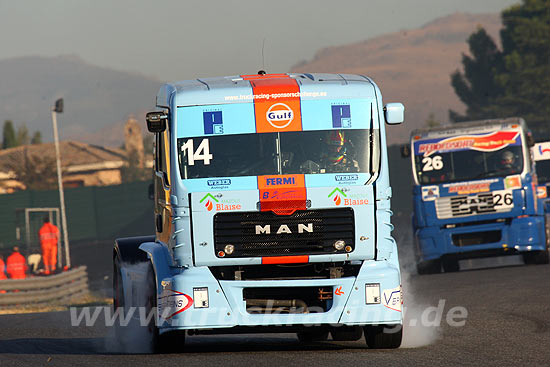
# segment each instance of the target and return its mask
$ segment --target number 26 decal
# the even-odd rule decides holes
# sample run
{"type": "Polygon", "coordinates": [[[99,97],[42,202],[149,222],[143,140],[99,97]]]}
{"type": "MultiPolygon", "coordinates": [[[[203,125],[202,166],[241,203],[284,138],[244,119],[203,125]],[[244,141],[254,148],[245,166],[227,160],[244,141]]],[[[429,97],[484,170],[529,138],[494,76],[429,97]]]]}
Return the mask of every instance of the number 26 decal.
{"type": "Polygon", "coordinates": [[[201,142],[197,148],[197,150],[193,152],[193,139],[188,139],[181,147],[181,151],[184,152],[187,158],[187,164],[192,167],[195,163],[195,161],[203,161],[203,165],[209,165],[211,160],[213,159],[213,155],[209,151],[209,140],[204,137],[201,142]]]}
{"type": "Polygon", "coordinates": [[[427,171],[440,170],[443,168],[443,164],[442,157],[440,156],[434,156],[433,158],[431,157],[426,157],[422,159],[422,163],[424,164],[422,171],[427,171]]]}

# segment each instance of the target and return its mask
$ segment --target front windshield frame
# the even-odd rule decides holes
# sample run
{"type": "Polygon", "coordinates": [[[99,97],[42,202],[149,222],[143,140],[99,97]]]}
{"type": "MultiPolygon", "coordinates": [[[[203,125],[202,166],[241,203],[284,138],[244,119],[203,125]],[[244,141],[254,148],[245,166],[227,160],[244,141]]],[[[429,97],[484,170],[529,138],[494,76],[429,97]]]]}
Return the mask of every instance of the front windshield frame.
{"type": "MultiPolygon", "coordinates": [[[[378,174],[380,163],[380,129],[346,129],[314,130],[288,132],[210,135],[193,137],[177,138],[177,150],[178,164],[181,180],[224,177],[240,177],[270,175],[343,173],[369,173],[371,177],[378,174]],[[342,132],[345,138],[344,157],[337,166],[330,166],[320,161],[321,157],[306,160],[307,152],[315,152],[316,145],[325,144],[320,138],[336,132],[342,132]],[[189,163],[191,139],[194,154],[204,155],[204,147],[208,146],[208,154],[219,156],[221,152],[225,152],[223,164],[214,164],[213,157],[207,166],[202,156],[192,167],[189,163]],[[250,157],[256,157],[257,161],[253,167],[248,165],[250,157]],[[220,149],[219,144],[235,149],[220,149]],[[233,155],[227,155],[227,151],[232,151],[233,155]],[[204,144],[201,152],[199,144],[204,144]],[[240,148],[249,147],[247,151],[240,148]],[[356,158],[360,155],[361,159],[356,158]]],[[[339,157],[325,157],[332,160],[337,161],[339,157]]]]}
{"type": "MultiPolygon", "coordinates": [[[[490,151],[483,151],[471,149],[459,149],[452,151],[435,152],[428,155],[424,154],[417,154],[415,150],[415,144],[420,144],[424,139],[411,141],[411,159],[413,175],[416,185],[436,185],[449,183],[473,181],[510,176],[511,175],[523,175],[529,168],[529,156],[526,152],[526,144],[523,132],[519,132],[519,144],[502,146],[502,148],[490,151]],[[467,165],[471,168],[476,161],[483,161],[485,165],[483,173],[474,173],[467,175],[457,175],[453,168],[452,175],[445,171],[437,177],[426,175],[429,179],[422,178],[422,174],[424,166],[431,162],[432,167],[443,164],[443,168],[450,162],[457,161],[463,165],[467,165]],[[512,151],[514,158],[514,167],[505,169],[497,169],[495,165],[497,161],[505,151],[512,151]],[[467,152],[458,161],[457,157],[453,157],[449,160],[450,155],[458,156],[461,152],[467,152]],[[429,162],[425,157],[430,157],[431,161],[429,162]]],[[[445,138],[452,138],[451,135],[445,138]]]]}

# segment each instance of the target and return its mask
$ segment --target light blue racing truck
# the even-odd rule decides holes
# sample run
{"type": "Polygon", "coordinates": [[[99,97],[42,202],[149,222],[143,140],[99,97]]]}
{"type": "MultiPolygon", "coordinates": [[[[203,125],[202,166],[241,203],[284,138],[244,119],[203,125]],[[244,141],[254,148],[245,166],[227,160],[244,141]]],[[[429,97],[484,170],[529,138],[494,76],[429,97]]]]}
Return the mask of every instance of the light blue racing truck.
{"type": "Polygon", "coordinates": [[[535,166],[529,148],[535,144],[522,118],[510,118],[459,123],[451,126],[413,131],[411,135],[410,151],[414,181],[413,194],[415,246],[417,258],[417,269],[420,274],[437,273],[442,269],[447,272],[459,270],[459,260],[464,259],[522,253],[525,263],[549,263],[549,252],[545,229],[550,225],[545,219],[543,207],[537,198],[535,166]]]}
{"type": "Polygon", "coordinates": [[[156,98],[156,111],[147,114],[147,127],[154,135],[154,181],[151,194],[154,199],[156,232],[154,236],[117,239],[114,246],[114,306],[127,312],[138,309],[145,315],[155,314],[145,324],[148,345],[157,350],[172,350],[182,346],[186,335],[226,333],[293,332],[301,342],[324,341],[331,335],[333,340],[358,340],[364,335],[370,348],[398,348],[402,338],[402,289],[396,242],[392,237],[390,201],[392,194],[389,178],[385,124],[398,124],[404,121],[404,107],[400,102],[383,105],[380,90],[370,78],[358,75],[332,74],[260,74],[190,80],[163,85],[156,98]]]}

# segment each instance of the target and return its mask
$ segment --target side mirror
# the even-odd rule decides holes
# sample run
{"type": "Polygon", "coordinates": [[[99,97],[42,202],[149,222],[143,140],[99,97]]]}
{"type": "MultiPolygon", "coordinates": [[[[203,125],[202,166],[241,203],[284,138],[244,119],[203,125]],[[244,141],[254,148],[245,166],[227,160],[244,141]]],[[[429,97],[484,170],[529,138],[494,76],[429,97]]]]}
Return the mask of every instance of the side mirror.
{"type": "Polygon", "coordinates": [[[384,109],[384,113],[386,121],[386,123],[391,124],[399,124],[403,122],[404,122],[404,105],[401,103],[389,103],[385,105],[384,109]]]}
{"type": "Polygon", "coordinates": [[[404,144],[406,145],[401,146],[401,154],[402,158],[409,158],[411,155],[410,146],[408,144],[404,144]]]}
{"type": "Polygon", "coordinates": [[[148,131],[154,133],[158,133],[162,132],[166,130],[168,115],[163,112],[156,111],[154,112],[150,112],[146,114],[146,120],[148,131]]]}
{"type": "Polygon", "coordinates": [[[527,132],[526,139],[528,147],[533,147],[535,145],[535,141],[533,136],[531,132],[529,132],[531,131],[527,132]]]}

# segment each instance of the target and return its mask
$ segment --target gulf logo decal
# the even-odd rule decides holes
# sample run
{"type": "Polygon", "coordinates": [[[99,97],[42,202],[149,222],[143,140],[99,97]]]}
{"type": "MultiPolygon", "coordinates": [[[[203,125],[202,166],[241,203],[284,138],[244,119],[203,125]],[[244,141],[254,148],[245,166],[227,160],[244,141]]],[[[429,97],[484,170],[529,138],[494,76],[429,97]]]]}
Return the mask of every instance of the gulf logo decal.
{"type": "Polygon", "coordinates": [[[306,210],[307,194],[305,183],[305,175],[296,175],[258,176],[258,187],[260,191],[260,211],[272,211],[276,214],[281,215],[289,215],[293,213],[297,210],[306,210]]]}
{"type": "Polygon", "coordinates": [[[298,83],[292,78],[285,74],[272,74],[270,75],[242,75],[242,79],[250,81],[253,90],[255,115],[256,121],[256,132],[260,133],[290,131],[302,131],[300,96],[300,91],[298,83]]]}
{"type": "Polygon", "coordinates": [[[422,143],[418,143],[418,154],[423,154],[424,156],[428,156],[439,151],[454,151],[470,149],[485,152],[489,152],[499,150],[511,145],[518,144],[519,132],[515,131],[500,131],[482,135],[468,135],[460,136],[444,139],[438,142],[422,143]]]}

